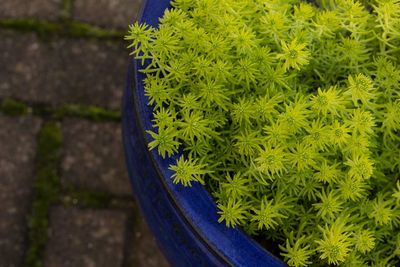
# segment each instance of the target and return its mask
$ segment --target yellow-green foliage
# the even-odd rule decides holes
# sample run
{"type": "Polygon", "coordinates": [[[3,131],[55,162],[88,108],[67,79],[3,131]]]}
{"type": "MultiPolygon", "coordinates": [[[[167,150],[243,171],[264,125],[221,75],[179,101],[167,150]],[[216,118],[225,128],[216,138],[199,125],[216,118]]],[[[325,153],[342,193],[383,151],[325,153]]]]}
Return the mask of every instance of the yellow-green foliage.
{"type": "Polygon", "coordinates": [[[400,169],[400,104],[399,100],[400,68],[400,0],[357,1],[353,0],[321,0],[314,4],[298,0],[175,0],[160,20],[159,30],[144,24],[133,24],[126,39],[130,41],[133,56],[145,66],[145,92],[154,110],[154,130],[148,132],[154,140],[148,146],[167,158],[182,148],[183,154],[172,168],[174,182],[189,186],[194,182],[204,183],[215,199],[219,210],[220,220],[230,227],[240,226],[250,234],[276,242],[281,249],[281,255],[290,266],[325,266],[329,264],[348,266],[394,266],[400,259],[400,184],[398,180],[400,169]]]}

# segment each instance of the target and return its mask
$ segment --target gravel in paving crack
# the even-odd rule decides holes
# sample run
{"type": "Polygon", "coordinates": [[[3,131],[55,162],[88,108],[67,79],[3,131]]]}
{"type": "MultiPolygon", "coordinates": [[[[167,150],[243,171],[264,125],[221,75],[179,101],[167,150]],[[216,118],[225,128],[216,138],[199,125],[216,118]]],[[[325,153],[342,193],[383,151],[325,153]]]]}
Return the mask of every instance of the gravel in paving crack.
{"type": "Polygon", "coordinates": [[[37,118],[29,117],[21,117],[17,118],[0,115],[0,210],[0,266],[22,266],[26,233],[26,217],[29,211],[32,198],[32,190],[34,179],[34,161],[36,146],[36,136],[40,128],[41,120],[37,118]]]}
{"type": "Polygon", "coordinates": [[[60,15],[62,7],[62,0],[2,0],[0,3],[0,19],[9,18],[38,18],[42,19],[53,20],[57,19],[60,15]]]}
{"type": "Polygon", "coordinates": [[[79,266],[86,267],[121,267],[123,260],[123,249],[125,236],[127,215],[122,211],[102,210],[81,210],[76,208],[62,207],[56,207],[52,209],[50,217],[50,237],[45,250],[44,263],[44,267],[75,267],[79,266]]]}
{"type": "Polygon", "coordinates": [[[0,62],[4,62],[0,67],[0,97],[13,97],[28,102],[41,103],[53,106],[63,104],[74,104],[93,105],[115,110],[119,109],[121,96],[124,88],[126,68],[128,60],[128,54],[123,42],[107,41],[100,41],[88,39],[52,39],[45,43],[39,40],[36,35],[31,33],[23,34],[4,30],[0,30],[0,62]]]}
{"type": "Polygon", "coordinates": [[[64,145],[62,163],[62,172],[61,177],[64,187],[71,186],[78,189],[86,189],[110,193],[118,195],[131,195],[130,183],[127,174],[123,155],[120,125],[117,123],[95,123],[80,119],[66,119],[63,124],[62,129],[64,141],[64,145]]]}
{"type": "Polygon", "coordinates": [[[127,28],[128,25],[133,23],[136,19],[142,0],[75,0],[73,7],[73,18],[78,20],[84,22],[92,24],[99,26],[113,28],[127,28]]]}

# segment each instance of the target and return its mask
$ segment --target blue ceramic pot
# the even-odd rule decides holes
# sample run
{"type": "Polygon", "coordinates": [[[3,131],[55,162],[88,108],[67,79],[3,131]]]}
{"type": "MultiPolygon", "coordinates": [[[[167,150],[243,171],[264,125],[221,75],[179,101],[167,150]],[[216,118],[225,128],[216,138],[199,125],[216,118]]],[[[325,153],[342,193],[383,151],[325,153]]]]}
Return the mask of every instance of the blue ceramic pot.
{"type": "MultiPolygon", "coordinates": [[[[156,151],[148,151],[147,145],[151,138],[144,131],[151,129],[152,108],[147,105],[148,100],[144,93],[143,80],[145,76],[137,71],[143,67],[136,61],[131,60],[129,68],[127,84],[123,101],[123,133],[126,161],[133,189],[142,212],[161,249],[172,266],[271,266],[275,267],[286,266],[283,262],[270,253],[239,229],[228,228],[223,224],[218,223],[217,208],[210,194],[198,183],[189,188],[173,184],[171,177],[172,173],[168,168],[170,164],[175,163],[176,157],[164,159],[159,156],[156,151]]],[[[140,21],[156,27],[158,23],[158,18],[162,16],[165,9],[169,7],[170,0],[147,0],[143,8],[140,21]]]]}

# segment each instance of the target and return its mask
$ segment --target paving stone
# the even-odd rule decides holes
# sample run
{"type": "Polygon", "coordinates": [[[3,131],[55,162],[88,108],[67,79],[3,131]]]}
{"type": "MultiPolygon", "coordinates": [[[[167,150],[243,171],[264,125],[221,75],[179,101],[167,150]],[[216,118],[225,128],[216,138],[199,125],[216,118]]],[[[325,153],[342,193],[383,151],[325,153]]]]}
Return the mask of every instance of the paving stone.
{"type": "MultiPolygon", "coordinates": [[[[44,48],[33,34],[19,34],[19,35],[9,31],[0,31],[0,63],[0,97],[10,97],[8,96],[19,97],[25,100],[32,100],[34,97],[39,98],[41,89],[43,82],[42,80],[45,72],[45,64],[46,60],[44,56],[46,55],[44,48]]],[[[43,95],[44,100],[47,96],[43,95]]]]}
{"type": "Polygon", "coordinates": [[[81,40],[64,39],[52,43],[51,47],[54,54],[53,58],[56,66],[47,78],[48,93],[52,92],[52,102],[77,103],[101,106],[112,109],[119,110],[126,77],[126,70],[128,59],[128,53],[123,42],[103,42],[91,40],[81,40]],[[56,93],[61,91],[61,94],[56,93]],[[65,100],[59,100],[60,98],[65,100]]]}
{"type": "Polygon", "coordinates": [[[0,266],[10,267],[13,266],[22,266],[25,248],[26,226],[26,216],[29,212],[32,195],[32,190],[34,175],[34,160],[36,145],[36,136],[40,128],[41,120],[31,117],[25,117],[13,118],[0,115],[0,210],[0,266]]]}
{"type": "Polygon", "coordinates": [[[25,101],[50,105],[73,104],[94,105],[116,110],[120,108],[120,103],[125,81],[126,68],[128,60],[128,54],[122,42],[103,41],[82,39],[60,39],[52,40],[48,43],[40,42],[34,34],[18,34],[8,31],[0,31],[0,62],[4,62],[0,67],[0,97],[14,97],[25,101]]]}
{"type": "Polygon", "coordinates": [[[132,243],[131,253],[127,255],[131,257],[130,261],[133,263],[132,266],[143,267],[170,267],[164,256],[159,249],[153,236],[146,223],[143,218],[140,216],[136,219],[136,223],[134,227],[134,235],[132,243]]]}
{"type": "Polygon", "coordinates": [[[75,0],[73,7],[73,18],[88,23],[93,24],[104,27],[115,28],[127,28],[128,25],[133,23],[136,19],[142,2],[142,0],[75,0]]]}
{"type": "Polygon", "coordinates": [[[77,119],[67,119],[63,124],[62,128],[64,139],[64,149],[62,163],[62,182],[64,186],[72,186],[79,189],[87,189],[121,195],[131,195],[131,189],[125,165],[122,147],[120,124],[116,123],[95,123],[77,119]]]}
{"type": "Polygon", "coordinates": [[[61,12],[62,8],[62,0],[4,0],[0,0],[0,19],[7,18],[36,18],[53,20],[58,18],[61,12]]]}
{"type": "Polygon", "coordinates": [[[49,240],[45,249],[44,262],[44,267],[121,267],[123,260],[123,254],[125,235],[126,231],[127,217],[123,211],[101,210],[81,210],[76,208],[64,207],[56,207],[51,210],[50,222],[49,240]]]}

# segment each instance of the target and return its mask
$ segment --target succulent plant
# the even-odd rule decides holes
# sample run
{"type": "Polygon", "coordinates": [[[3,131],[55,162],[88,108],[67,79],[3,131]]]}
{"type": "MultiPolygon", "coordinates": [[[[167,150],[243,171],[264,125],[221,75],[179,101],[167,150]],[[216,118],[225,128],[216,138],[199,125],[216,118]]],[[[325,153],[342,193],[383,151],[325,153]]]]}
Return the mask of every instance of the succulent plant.
{"type": "Polygon", "coordinates": [[[241,227],[249,234],[278,244],[283,258],[291,266],[324,266],[331,265],[354,266],[394,266],[400,259],[400,139],[399,135],[400,125],[400,0],[357,1],[353,0],[320,0],[313,3],[297,0],[174,0],[162,18],[158,29],[139,23],[132,24],[126,38],[131,44],[132,55],[143,64],[145,92],[154,111],[153,130],[147,132],[154,140],[148,144],[150,149],[157,149],[162,157],[169,157],[181,150],[181,156],[170,169],[174,171],[173,182],[189,186],[196,181],[204,184],[216,201],[220,217],[219,222],[225,222],[228,227],[241,227]]]}

